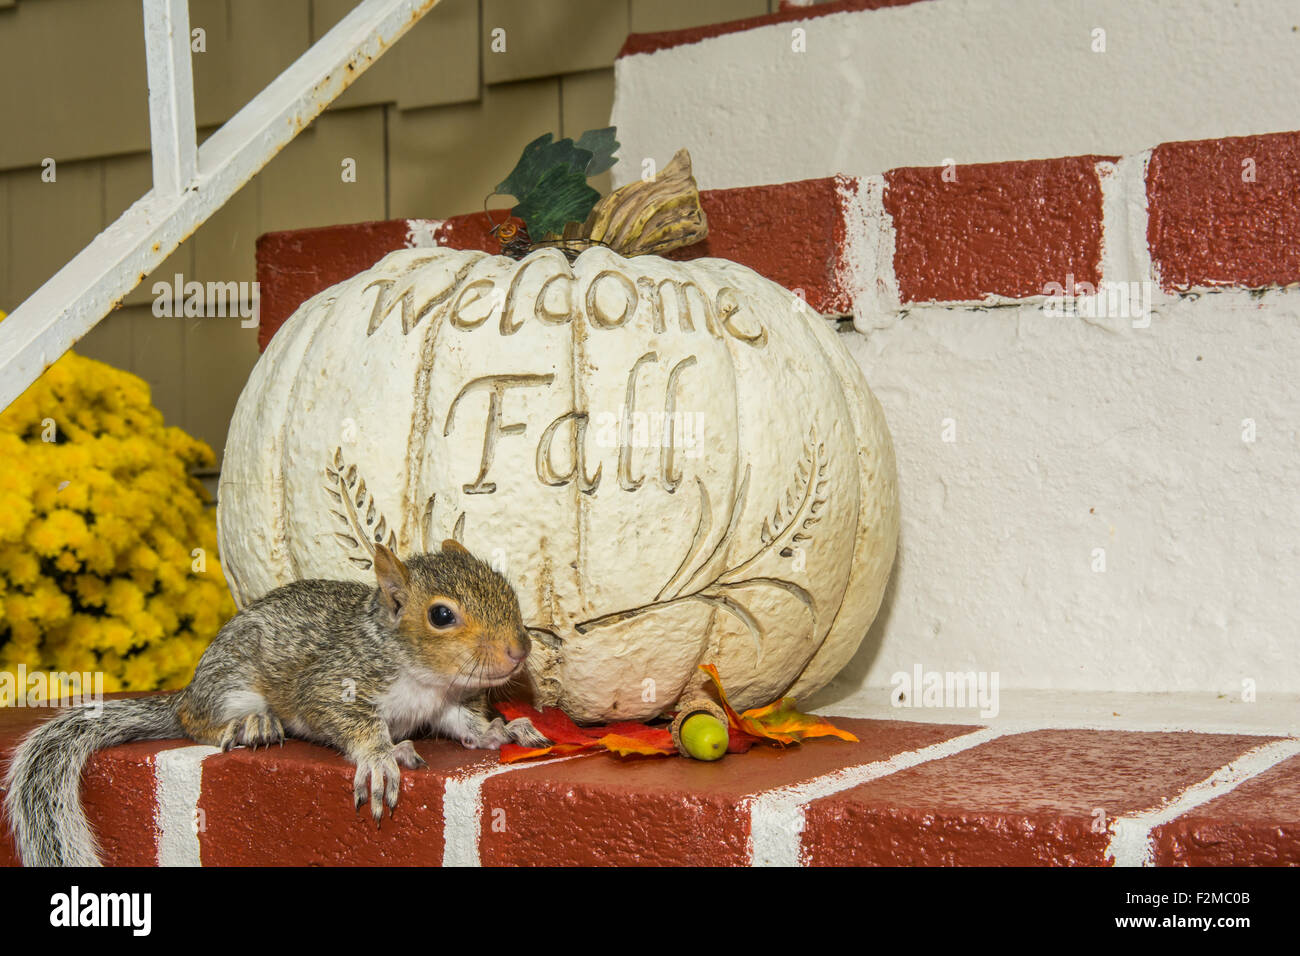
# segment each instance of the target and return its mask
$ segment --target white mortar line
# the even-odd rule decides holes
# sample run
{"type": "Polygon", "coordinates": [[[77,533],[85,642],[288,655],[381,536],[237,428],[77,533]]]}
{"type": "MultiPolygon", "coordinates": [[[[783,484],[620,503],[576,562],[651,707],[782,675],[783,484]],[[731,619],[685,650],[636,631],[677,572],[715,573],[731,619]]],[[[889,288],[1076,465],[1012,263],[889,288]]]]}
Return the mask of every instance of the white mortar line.
{"type": "Polygon", "coordinates": [[[592,755],[586,752],[562,757],[497,765],[461,776],[449,776],[445,783],[443,802],[444,838],[444,852],[442,866],[447,867],[480,867],[481,863],[479,850],[482,820],[481,790],[485,780],[504,773],[560,763],[592,755]]]}
{"type": "Polygon", "coordinates": [[[203,745],[195,745],[158,752],[155,758],[155,819],[158,836],[157,862],[159,866],[201,866],[197,813],[201,789],[203,759],[220,752],[219,748],[203,745]]]}
{"type": "Polygon", "coordinates": [[[900,717],[897,710],[856,708],[844,713],[828,713],[825,708],[816,708],[810,713],[829,719],[879,720],[921,724],[977,724],[984,720],[984,726],[995,728],[1003,735],[1026,733],[1041,730],[1071,730],[1134,733],[1184,733],[1270,737],[1274,738],[1300,736],[1300,724],[1280,724],[1251,726],[1225,721],[1155,721],[1138,718],[1095,719],[1084,717],[1075,718],[1046,715],[1029,718],[995,718],[990,720],[976,717],[964,720],[960,714],[940,713],[938,708],[922,709],[900,717]]]}
{"type": "Polygon", "coordinates": [[[1171,821],[1200,805],[1232,791],[1241,783],[1300,753],[1300,739],[1290,738],[1255,747],[1219,769],[1209,777],[1189,787],[1160,807],[1146,811],[1117,818],[1112,823],[1112,836],[1105,855],[1115,866],[1144,867],[1154,866],[1154,848],[1151,834],[1155,828],[1171,821]]]}
{"type": "Polygon", "coordinates": [[[986,728],[949,739],[917,750],[905,751],[886,759],[839,769],[802,783],[764,791],[750,798],[750,862],[752,866],[802,866],[802,840],[806,805],[813,801],[882,777],[931,761],[945,758],[988,742],[1004,735],[1006,730],[986,728]]]}
{"type": "Polygon", "coordinates": [[[1150,281],[1156,286],[1152,297],[1155,302],[1161,294],[1148,240],[1149,212],[1147,190],[1147,172],[1152,153],[1151,148],[1121,158],[1116,166],[1119,177],[1124,186],[1124,226],[1127,230],[1129,280],[1150,281]]]}
{"type": "Polygon", "coordinates": [[[856,193],[839,189],[846,238],[837,267],[837,282],[849,289],[855,329],[864,333],[889,327],[896,321],[901,307],[899,287],[894,268],[896,233],[892,218],[884,208],[883,197],[885,181],[882,175],[858,177],[856,193]]]}
{"type": "Polygon", "coordinates": [[[1110,322],[1094,319],[1089,320],[1118,332],[1125,328],[1144,329],[1150,326],[1150,313],[1144,311],[1159,302],[1158,286],[1155,282],[1147,237],[1148,215],[1146,191],[1146,168],[1151,155],[1149,150],[1112,161],[1100,161],[1095,166],[1102,195],[1102,238],[1099,293],[1103,303],[1122,305],[1123,313],[1110,322]]]}

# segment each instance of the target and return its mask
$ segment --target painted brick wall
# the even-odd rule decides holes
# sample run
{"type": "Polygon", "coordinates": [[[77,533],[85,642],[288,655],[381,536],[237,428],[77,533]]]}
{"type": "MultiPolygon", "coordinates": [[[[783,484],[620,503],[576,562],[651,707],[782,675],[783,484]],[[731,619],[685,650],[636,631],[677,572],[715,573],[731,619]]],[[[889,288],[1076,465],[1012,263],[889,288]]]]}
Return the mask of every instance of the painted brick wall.
{"type": "MultiPolygon", "coordinates": [[[[702,199],[711,227],[707,241],[672,254],[673,258],[723,257],[745,264],[789,289],[800,289],[813,309],[827,316],[859,315],[860,324],[870,322],[872,303],[892,302],[891,312],[916,303],[995,303],[1042,300],[1058,283],[1066,295],[1088,295],[1104,282],[1152,280],[1169,293],[1201,288],[1286,286],[1300,281],[1300,132],[1160,145],[1125,162],[1150,213],[1141,258],[1152,265],[1148,275],[1135,275],[1126,263],[1103,264],[1104,188],[1118,179],[1118,157],[1087,156],[962,166],[896,169],[865,179],[843,176],[766,186],[703,191],[702,199]],[[873,255],[880,247],[890,251],[886,262],[873,255]],[[1243,169],[1254,169],[1250,181],[1242,181],[1243,169]]],[[[258,242],[258,266],[265,299],[261,313],[261,346],[304,299],[371,266],[390,251],[424,244],[499,252],[483,213],[468,213],[441,220],[396,220],[267,233],[258,242]]],[[[1112,240],[1127,223],[1111,222],[1112,240]]]]}

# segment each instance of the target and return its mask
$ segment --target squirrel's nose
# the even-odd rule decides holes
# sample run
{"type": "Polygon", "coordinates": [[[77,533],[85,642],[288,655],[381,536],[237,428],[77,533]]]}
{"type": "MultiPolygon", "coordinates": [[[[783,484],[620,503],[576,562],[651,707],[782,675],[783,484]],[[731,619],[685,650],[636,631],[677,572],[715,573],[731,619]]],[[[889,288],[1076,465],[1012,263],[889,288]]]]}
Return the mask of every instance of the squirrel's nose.
{"type": "Polygon", "coordinates": [[[509,646],[507,652],[512,661],[518,662],[523,660],[528,654],[530,650],[530,639],[527,631],[521,630],[514,641],[509,646]]]}

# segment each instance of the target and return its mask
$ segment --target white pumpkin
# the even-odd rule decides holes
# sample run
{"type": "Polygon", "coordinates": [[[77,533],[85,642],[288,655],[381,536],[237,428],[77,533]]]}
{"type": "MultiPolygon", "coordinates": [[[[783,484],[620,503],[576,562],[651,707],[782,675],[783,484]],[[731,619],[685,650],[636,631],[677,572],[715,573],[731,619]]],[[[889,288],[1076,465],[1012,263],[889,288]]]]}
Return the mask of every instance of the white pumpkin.
{"type": "Polygon", "coordinates": [[[716,663],[734,705],[744,708],[819,689],[853,656],[878,609],[895,553],[898,513],[894,452],[880,406],[830,328],[797,297],[745,267],[716,258],[680,263],[649,255],[628,259],[595,247],[570,264],[557,249],[537,251],[520,261],[473,251],[406,249],[305,302],[275,336],[243,391],[232,422],[220,485],[218,522],[224,570],[240,605],[293,578],[371,579],[369,542],[380,539],[401,553],[435,548],[452,535],[509,576],[535,638],[529,669],[537,699],[584,721],[651,718],[702,684],[698,664],[716,663]]]}

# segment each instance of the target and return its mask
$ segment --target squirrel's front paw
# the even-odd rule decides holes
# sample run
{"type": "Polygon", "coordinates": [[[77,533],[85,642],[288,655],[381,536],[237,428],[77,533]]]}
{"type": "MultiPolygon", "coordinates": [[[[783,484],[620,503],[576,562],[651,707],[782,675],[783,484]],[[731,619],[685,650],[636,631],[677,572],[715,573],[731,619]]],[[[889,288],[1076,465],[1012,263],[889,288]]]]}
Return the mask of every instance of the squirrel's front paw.
{"type": "Polygon", "coordinates": [[[397,804],[401,779],[399,764],[414,769],[427,768],[427,763],[415,752],[412,742],[408,740],[395,745],[388,751],[359,759],[354,777],[354,794],[355,808],[359,809],[368,797],[372,816],[378,827],[382,818],[384,804],[388,806],[391,814],[397,804]]]}
{"type": "Polygon", "coordinates": [[[481,725],[467,728],[461,736],[461,742],[466,748],[498,750],[504,744],[511,742],[530,747],[543,747],[551,745],[551,741],[538,732],[528,718],[518,718],[508,723],[499,717],[489,722],[483,721],[481,725]]]}
{"type": "Polygon", "coordinates": [[[506,724],[505,729],[512,741],[522,746],[538,748],[550,746],[552,741],[540,733],[534,726],[530,719],[526,717],[520,717],[506,724]]]}
{"type": "Polygon", "coordinates": [[[466,749],[479,749],[498,750],[502,744],[512,741],[503,720],[499,718],[489,722],[478,716],[470,725],[464,728],[460,736],[460,741],[466,749]]]}

